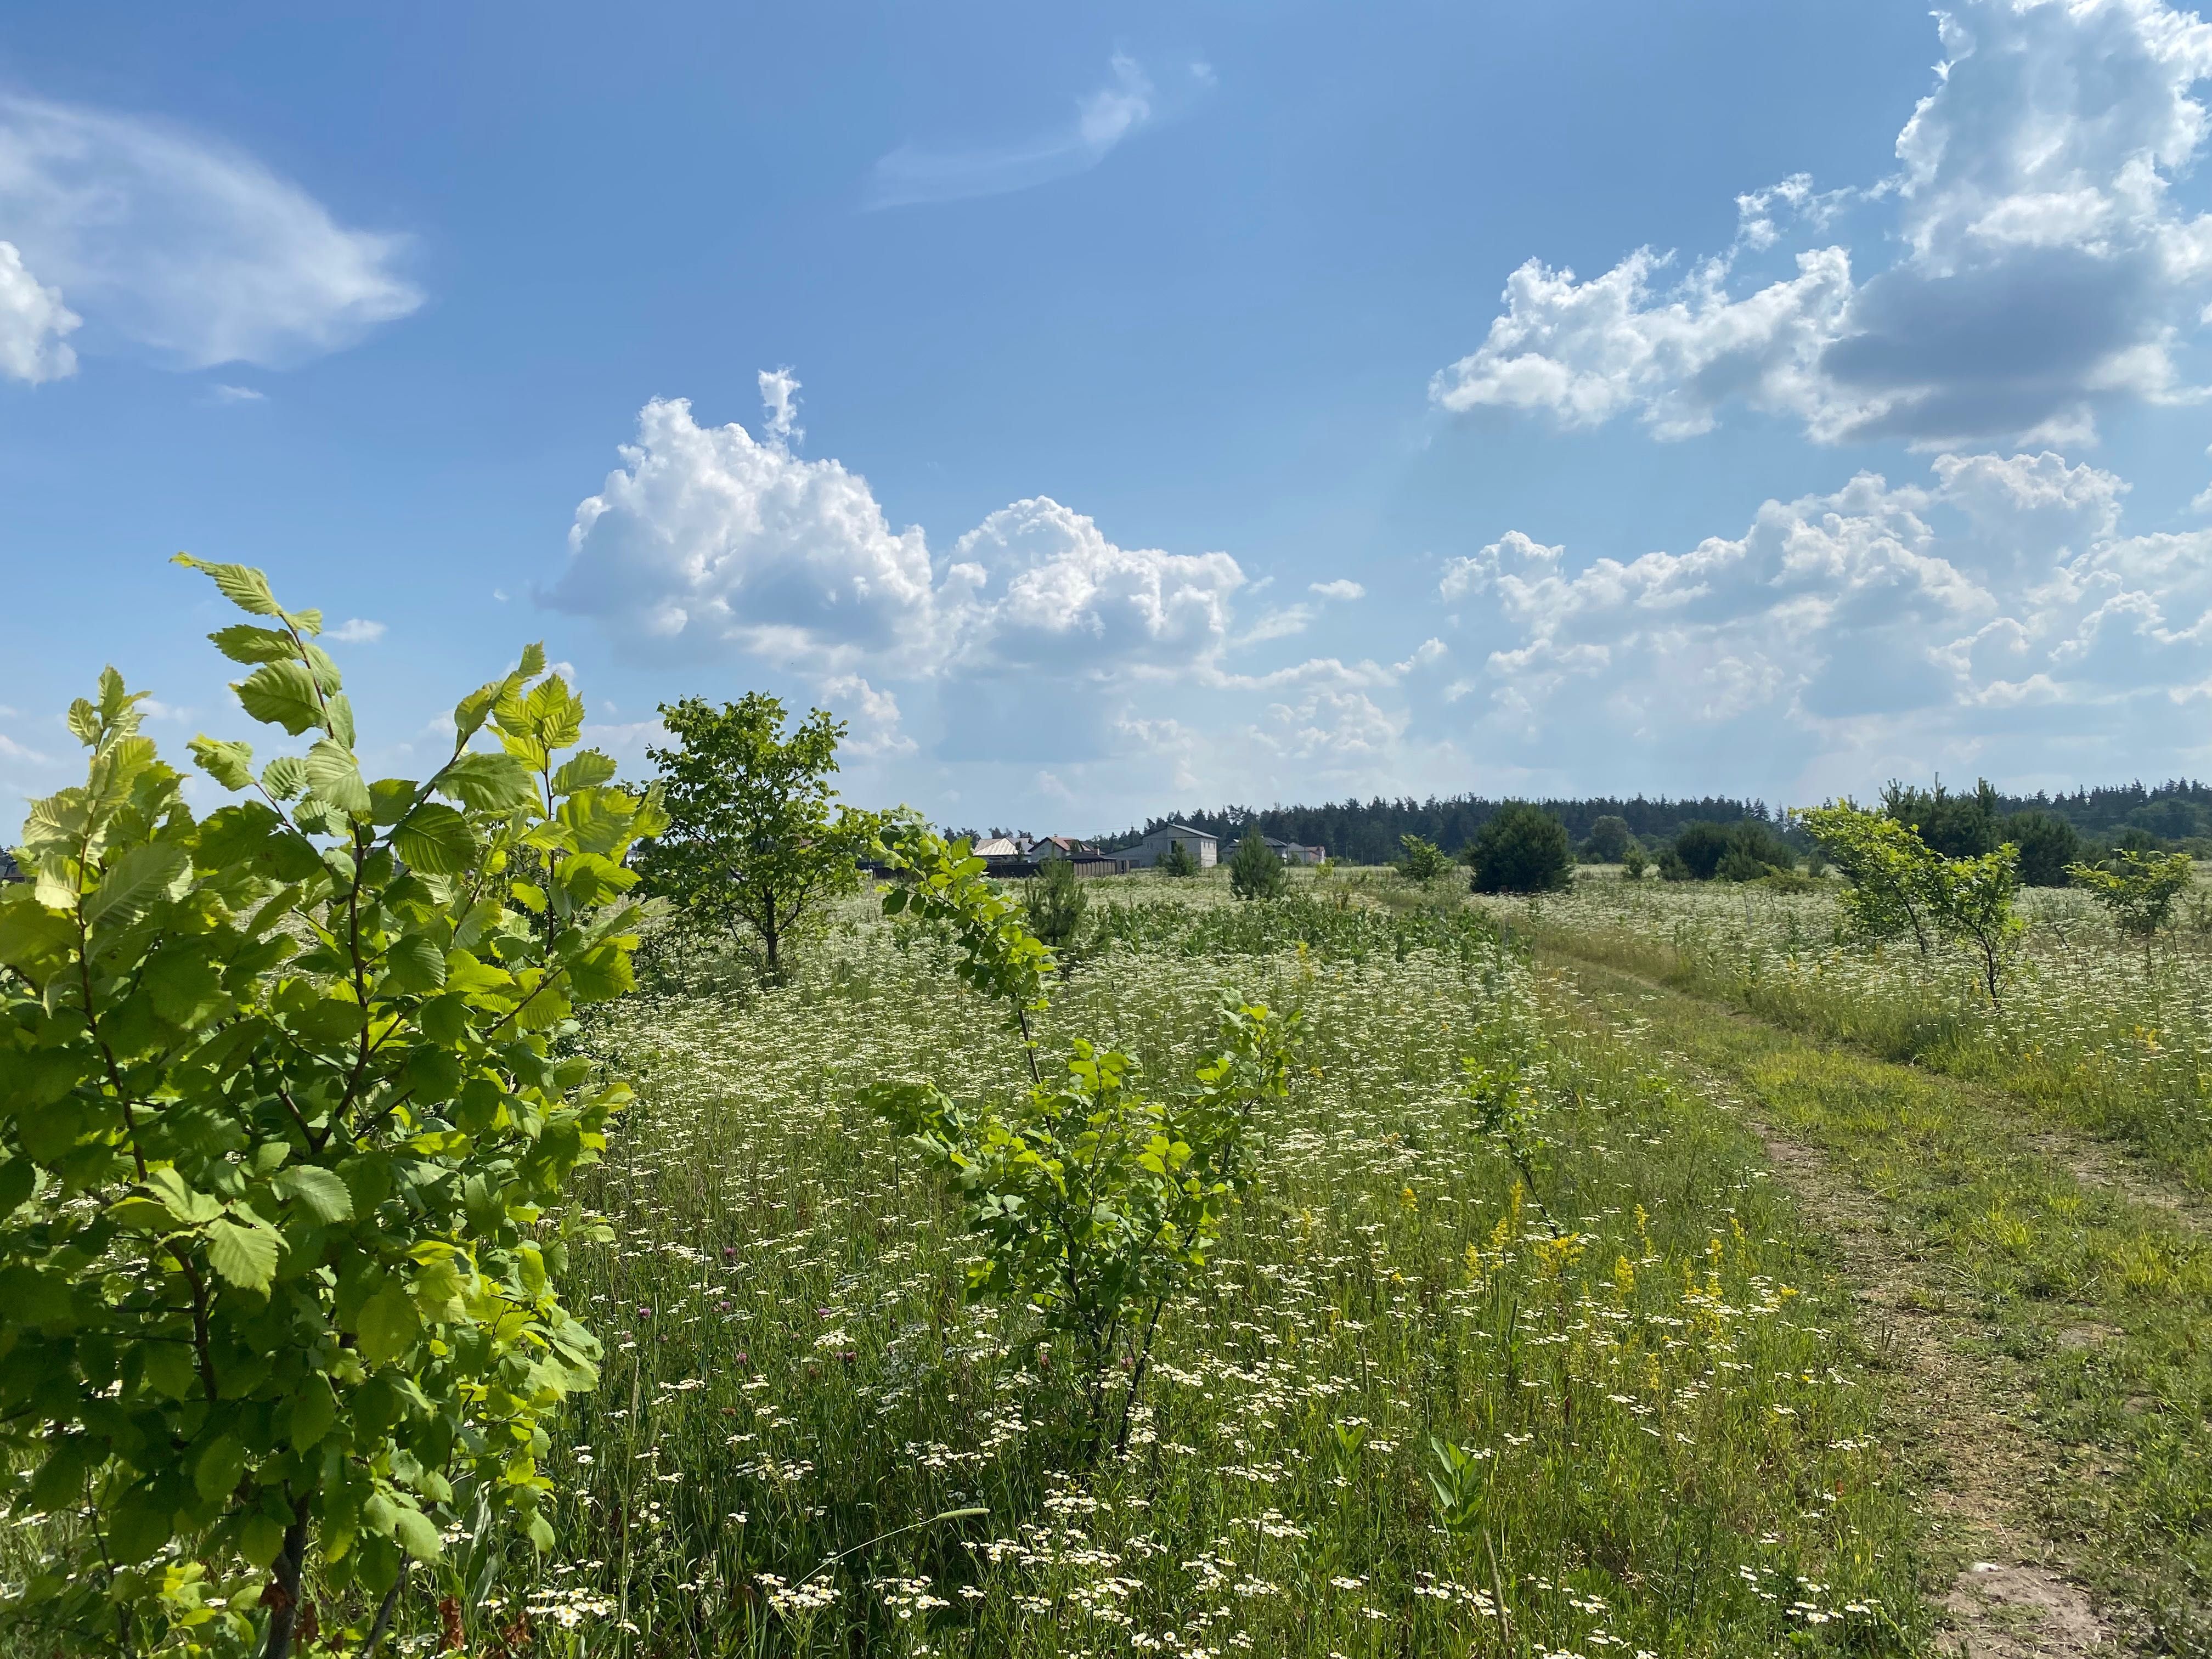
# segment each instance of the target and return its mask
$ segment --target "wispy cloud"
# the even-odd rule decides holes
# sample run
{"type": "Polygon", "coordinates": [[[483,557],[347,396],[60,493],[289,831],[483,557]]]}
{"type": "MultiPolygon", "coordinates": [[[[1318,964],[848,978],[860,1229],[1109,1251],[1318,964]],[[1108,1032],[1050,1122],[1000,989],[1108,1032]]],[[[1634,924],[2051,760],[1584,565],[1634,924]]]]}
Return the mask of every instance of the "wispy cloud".
{"type": "Polygon", "coordinates": [[[349,618],[331,631],[328,637],[336,641],[350,644],[366,644],[378,642],[386,632],[386,624],[380,622],[358,618],[349,618]]]}
{"type": "Polygon", "coordinates": [[[14,251],[0,294],[0,342],[10,312],[19,319],[44,295],[43,367],[33,374],[0,365],[20,379],[54,378],[74,367],[58,340],[83,314],[92,336],[130,341],[175,367],[198,369],[234,361],[281,368],[352,344],[375,326],[416,311],[424,296],[400,271],[408,245],[403,236],[348,228],[308,192],[234,147],[177,126],[82,106],[0,94],[0,222],[14,251]]]}
{"type": "Polygon", "coordinates": [[[230,404],[265,400],[265,393],[253,388],[226,383],[216,383],[210,388],[210,400],[218,404],[230,404]]]}
{"type": "Polygon", "coordinates": [[[872,173],[864,205],[871,210],[963,199],[1022,191],[1086,171],[1102,162],[1125,138],[1160,119],[1212,83],[1212,70],[1204,64],[1190,64],[1165,90],[1156,85],[1133,58],[1116,52],[1105,82],[1078,101],[1073,123],[1011,143],[976,149],[951,150],[903,145],[878,159],[872,173]]]}
{"type": "Polygon", "coordinates": [[[1310,591],[1323,599],[1345,602],[1355,601],[1364,598],[1366,591],[1362,584],[1347,579],[1340,579],[1323,582],[1310,583],[1310,591]]]}

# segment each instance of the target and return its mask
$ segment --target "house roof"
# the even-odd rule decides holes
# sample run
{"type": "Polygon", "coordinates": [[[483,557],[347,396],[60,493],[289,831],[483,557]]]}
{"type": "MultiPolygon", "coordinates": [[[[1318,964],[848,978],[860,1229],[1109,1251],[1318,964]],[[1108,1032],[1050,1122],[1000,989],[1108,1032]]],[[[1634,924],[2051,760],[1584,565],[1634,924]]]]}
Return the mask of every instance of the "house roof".
{"type": "Polygon", "coordinates": [[[1020,850],[1010,838],[1001,836],[980,840],[974,844],[972,850],[973,855],[986,858],[1016,858],[1020,856],[1020,850]]]}
{"type": "Polygon", "coordinates": [[[1182,836],[1191,836],[1206,840],[1218,839],[1210,833],[1180,823],[1169,823],[1149,834],[1146,838],[1158,835],[1173,835],[1182,836]]]}

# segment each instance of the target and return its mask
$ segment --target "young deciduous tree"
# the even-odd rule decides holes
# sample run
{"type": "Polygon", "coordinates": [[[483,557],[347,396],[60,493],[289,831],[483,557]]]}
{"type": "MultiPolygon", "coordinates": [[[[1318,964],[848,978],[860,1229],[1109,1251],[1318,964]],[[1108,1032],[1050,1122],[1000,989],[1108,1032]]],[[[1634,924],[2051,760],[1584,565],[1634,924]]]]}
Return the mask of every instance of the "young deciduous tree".
{"type": "Polygon", "coordinates": [[[2168,925],[2175,900],[2188,888],[2193,878],[2193,863],[2189,854],[2121,852],[2107,866],[2075,862],[2066,872],[2075,884],[2086,889],[2106,908],[2119,932],[2142,943],[2147,965],[2154,936],[2168,925]]]}
{"type": "Polygon", "coordinates": [[[1847,933],[1868,943],[1911,935],[1924,956],[1936,937],[1947,937],[1971,947],[1978,954],[1984,989],[1994,1006],[1999,1002],[2001,978],[2025,925],[2014,908],[2019,889],[2018,848],[2008,843],[1980,854],[1947,859],[1931,850],[1911,826],[1885,814],[1866,811],[1848,802],[1805,811],[1800,819],[1824,851],[1841,867],[1850,883],[1838,902],[1847,933]]]}
{"type": "Polygon", "coordinates": [[[2026,925],[2014,908],[2019,888],[2017,848],[2008,843],[1981,855],[1935,860],[1930,872],[1934,916],[1939,929],[1950,937],[1972,946],[1981,958],[1984,987],[1994,1007],[1999,1003],[1999,979],[2026,925]]]}
{"type": "Polygon", "coordinates": [[[1279,898],[1286,889],[1289,881],[1280,855],[1271,847],[1255,827],[1239,842],[1231,860],[1230,875],[1232,893],[1239,899],[1279,898]]]}
{"type": "Polygon", "coordinates": [[[878,851],[902,877],[884,893],[885,914],[912,915],[946,928],[962,954],[955,970],[970,987],[1003,1004],[1021,1036],[1033,1086],[1006,1099],[955,1099],[926,1081],[874,1085],[865,1097],[921,1149],[962,1195],[965,1224],[983,1252],[969,1267],[969,1295],[1037,1310],[1044,1331],[1070,1348],[1088,1407],[1090,1453],[1103,1448],[1107,1379],[1123,1366],[1129,1378],[1117,1441],[1124,1445],[1163,1312],[1188,1273],[1204,1265],[1251,1172],[1243,1144],[1255,1110],[1285,1098],[1302,1019],[1224,995],[1215,1043],[1173,1091],[1152,1093],[1132,1056],[1076,1038],[1060,1066],[1041,1068],[1030,1020],[1046,1007],[1054,958],[985,878],[983,860],[913,824],[887,829],[878,851]]]}
{"type": "Polygon", "coordinates": [[[1929,954],[1935,933],[1929,872],[1936,858],[1911,826],[1883,814],[1864,811],[1850,801],[1803,811],[1800,820],[1823,851],[1843,872],[1850,884],[1838,902],[1846,933],[1863,942],[1874,943],[1911,934],[1923,956],[1929,954]]]}
{"type": "Polygon", "coordinates": [[[33,880],[0,889],[0,1452],[16,1515],[58,1517],[18,1537],[39,1556],[0,1607],[27,1650],[184,1656],[288,1653],[312,1569],[322,1585],[392,1602],[406,1560],[435,1560],[453,1521],[503,1517],[548,1547],[546,1424],[568,1393],[594,1385],[599,1347],[555,1291],[571,1240],[605,1234],[567,1199],[571,1171],[596,1158],[626,1087],[593,1084],[592,1062],[556,1052],[575,1006],[628,991],[637,918],[623,852],[661,824],[655,801],[605,786],[612,763],[588,750],[556,764],[582,712],[531,646],[516,671],[460,700],[453,750],[426,780],[364,780],[355,756],[355,717],[313,611],[285,611],[258,570],[188,560],[251,617],[211,635],[219,650],[252,669],[234,689],[246,714],[309,744],[256,767],[248,744],[197,738],[190,748],[210,781],[243,798],[202,815],[138,725],[140,700],[112,667],[69,720],[88,754],[85,782],[32,804],[21,857],[33,880]]]}
{"type": "Polygon", "coordinates": [[[1402,854],[1397,866],[1400,874],[1407,880],[1424,884],[1437,880],[1450,872],[1453,866],[1453,860],[1434,843],[1417,835],[1408,834],[1401,837],[1402,854]]]}
{"type": "Polygon", "coordinates": [[[758,692],[718,708],[696,696],[659,708],[676,747],[647,749],[658,770],[670,826],[638,860],[650,891],[666,898],[686,930],[752,942],[770,979],[782,977],[790,946],[836,897],[858,890],[858,866],[879,826],[874,816],[839,805],[830,781],[844,726],[817,708],[786,737],[786,711],[780,699],[758,692]]]}

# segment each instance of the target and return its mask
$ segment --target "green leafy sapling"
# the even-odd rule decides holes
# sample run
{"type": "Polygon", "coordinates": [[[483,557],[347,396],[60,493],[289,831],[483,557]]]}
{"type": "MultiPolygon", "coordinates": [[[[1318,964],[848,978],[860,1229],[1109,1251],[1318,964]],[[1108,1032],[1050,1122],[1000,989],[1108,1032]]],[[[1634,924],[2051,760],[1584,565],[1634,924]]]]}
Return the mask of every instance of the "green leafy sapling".
{"type": "Polygon", "coordinates": [[[1455,861],[1435,843],[1417,835],[1407,834],[1401,837],[1401,856],[1396,866],[1402,878],[1415,884],[1427,884],[1451,873],[1455,861]]]}
{"type": "Polygon", "coordinates": [[[247,744],[198,737],[190,748],[205,777],[240,799],[201,815],[138,725],[141,700],[112,668],[69,717],[88,756],[85,782],[32,804],[20,858],[33,880],[0,890],[0,1460],[15,1473],[8,1501],[40,1559],[0,1599],[0,1624],[41,1650],[284,1656],[311,1588],[391,1603],[405,1560],[435,1561],[453,1518],[478,1514],[550,1547],[546,1424],[569,1393],[594,1385],[599,1347],[555,1290],[572,1242],[600,1230],[566,1199],[571,1173],[596,1158],[629,1091],[556,1051],[577,1006],[628,991],[637,920],[624,854],[662,822],[655,801],[611,786],[612,763],[576,743],[583,710],[532,646],[514,672],[460,700],[452,752],[427,780],[362,777],[354,714],[314,612],[284,610],[258,569],[181,558],[249,616],[210,637],[248,672],[234,689],[247,714],[306,744],[258,766],[247,744]]]}
{"type": "Polygon", "coordinates": [[[2142,943],[2147,967],[2156,933],[2169,926],[2174,904],[2193,881],[2193,860],[2185,852],[2163,855],[2155,852],[2121,851],[2106,866],[2078,862],[2066,866],[2066,874],[2104,908],[2119,932],[2142,943]]]}
{"type": "Polygon", "coordinates": [[[1152,1095],[1130,1055],[1077,1039],[1049,1079],[1040,1070],[1030,1020],[1047,1007],[1052,953],[1023,928],[1018,909],[994,891],[963,842],[948,845],[923,829],[908,825],[881,847],[884,860],[908,877],[884,895],[887,914],[920,915],[948,927],[961,949],[960,977],[1008,1008],[1021,1035],[1033,1085],[1010,1100],[957,1100],[927,1081],[883,1083],[868,1091],[874,1109],[908,1135],[961,1194],[965,1224],[985,1246],[968,1279],[970,1296],[1034,1309],[1045,1331],[1066,1342],[1087,1386],[1092,1451],[1103,1444],[1106,1378],[1123,1358],[1131,1369],[1116,1446],[1124,1445],[1163,1310],[1184,1273],[1204,1264],[1234,1200],[1250,1180],[1243,1143],[1255,1109],[1285,1097],[1301,1018],[1224,997],[1213,1046],[1173,1093],[1152,1095]]]}
{"type": "Polygon", "coordinates": [[[1930,876],[1938,858],[1910,825],[1878,812],[1864,811],[1848,800],[1802,811],[1798,818],[1826,856],[1841,870],[1850,884],[1838,902],[1844,933],[1862,943],[1879,943],[1911,934],[1923,957],[1929,952],[1936,933],[1930,876]]]}

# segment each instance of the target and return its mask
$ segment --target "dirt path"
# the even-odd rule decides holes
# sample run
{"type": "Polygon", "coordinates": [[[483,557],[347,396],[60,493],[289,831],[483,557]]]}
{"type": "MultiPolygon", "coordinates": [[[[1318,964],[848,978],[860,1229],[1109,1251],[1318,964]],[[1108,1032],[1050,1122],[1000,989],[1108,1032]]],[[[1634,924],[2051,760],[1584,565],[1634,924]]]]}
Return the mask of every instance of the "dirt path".
{"type": "MultiPolygon", "coordinates": [[[[2133,1201],[2161,1209],[2198,1231],[2212,1236],[2212,1202],[2125,1146],[2045,1123],[2030,1125],[2022,1121],[2041,1114],[2042,1109],[1990,1086],[1905,1065],[1903,1068],[1942,1085],[1947,1093],[1972,1103],[1990,1115],[2010,1117],[2021,1146],[2063,1167],[2086,1187],[2107,1189],[2133,1201]]],[[[1717,1018],[1776,1032],[1808,1045],[1845,1048],[1813,1036],[1770,1024],[1733,1006],[1706,999],[1611,964],[1583,959],[1559,947],[1547,945],[1547,966],[1634,987],[1645,994],[1689,1002],[1717,1018]]],[[[1899,1065],[1866,1050],[1853,1050],[1880,1064],[1899,1065]]]]}
{"type": "MultiPolygon", "coordinates": [[[[1955,1271],[1827,1152],[1778,1131],[1741,1084],[1671,1047],[1661,1049],[1684,1080],[1759,1136],[1773,1169],[1835,1244],[1841,1273],[1853,1288],[1862,1335],[1892,1377],[1890,1433],[1908,1466],[1923,1473],[1938,1540],[1966,1559],[1942,1601],[1949,1649],[1977,1659],[2060,1659],[2126,1651],[2082,1586],[2080,1573],[2040,1522],[2029,1496],[2069,1459],[2018,1412],[2033,1394],[2020,1366],[1990,1350],[1986,1325],[1962,1303],[1955,1271]]],[[[1582,1015],[1615,1027],[1638,1016],[1634,1004],[1664,997],[1715,1018],[1747,1018],[1632,975],[1570,959],[1553,962],[1555,987],[1582,1015]]]]}

